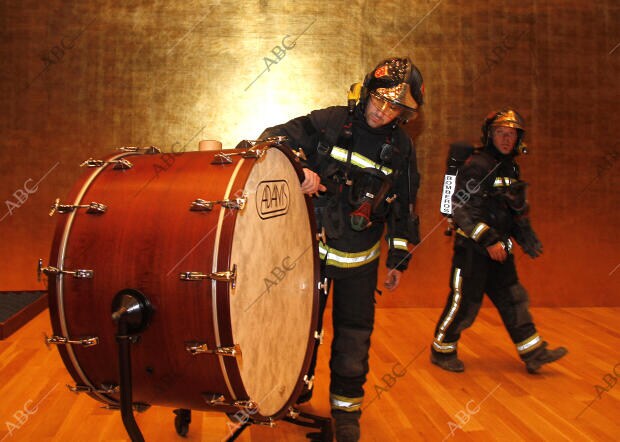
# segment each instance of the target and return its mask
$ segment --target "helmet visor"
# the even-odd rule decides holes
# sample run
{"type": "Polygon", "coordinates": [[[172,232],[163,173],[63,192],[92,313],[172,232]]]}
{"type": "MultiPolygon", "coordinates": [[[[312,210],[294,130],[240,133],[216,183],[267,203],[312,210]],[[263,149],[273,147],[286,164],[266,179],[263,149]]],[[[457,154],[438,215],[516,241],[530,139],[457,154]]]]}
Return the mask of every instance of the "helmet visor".
{"type": "Polygon", "coordinates": [[[401,106],[416,113],[418,105],[416,101],[412,97],[409,84],[405,83],[401,83],[396,86],[389,88],[378,88],[371,92],[382,99],[401,106]]]}
{"type": "Polygon", "coordinates": [[[389,99],[375,91],[371,91],[369,95],[373,106],[389,117],[399,117],[404,120],[412,120],[417,118],[418,107],[408,107],[389,99]]]}

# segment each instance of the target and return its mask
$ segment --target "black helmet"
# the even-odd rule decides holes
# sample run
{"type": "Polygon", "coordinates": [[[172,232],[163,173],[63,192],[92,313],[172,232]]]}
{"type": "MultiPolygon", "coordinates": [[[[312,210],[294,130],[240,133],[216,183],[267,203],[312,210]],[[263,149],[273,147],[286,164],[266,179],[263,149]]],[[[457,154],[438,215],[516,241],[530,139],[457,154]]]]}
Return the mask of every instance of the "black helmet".
{"type": "Polygon", "coordinates": [[[510,108],[505,108],[499,111],[493,111],[487,116],[482,126],[482,135],[481,140],[483,145],[487,146],[492,143],[491,128],[496,127],[506,127],[515,128],[517,131],[517,141],[515,144],[514,150],[515,154],[527,153],[526,145],[523,143],[523,139],[525,131],[524,124],[524,120],[518,112],[510,108]]]}
{"type": "Polygon", "coordinates": [[[381,62],[365,77],[364,86],[366,90],[366,94],[371,94],[379,98],[394,104],[401,106],[410,111],[415,112],[419,106],[423,105],[424,85],[421,73],[408,57],[406,58],[390,58],[381,62]]]}

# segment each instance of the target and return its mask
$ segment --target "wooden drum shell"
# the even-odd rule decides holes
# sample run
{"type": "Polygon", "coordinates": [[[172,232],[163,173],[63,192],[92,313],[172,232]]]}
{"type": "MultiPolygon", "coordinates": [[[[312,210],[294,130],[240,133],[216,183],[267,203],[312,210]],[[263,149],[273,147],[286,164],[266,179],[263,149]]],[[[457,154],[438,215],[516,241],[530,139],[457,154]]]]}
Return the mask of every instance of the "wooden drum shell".
{"type": "MultiPolygon", "coordinates": [[[[62,359],[77,385],[97,388],[119,384],[116,327],[111,318],[112,297],[121,290],[131,288],[142,292],[154,307],[151,323],[132,347],[133,400],[137,403],[233,413],[241,407],[231,404],[251,400],[258,411],[252,416],[258,420],[281,418],[300,393],[315,342],[318,313],[318,289],[319,269],[314,216],[309,198],[302,195],[299,186],[304,174],[287,146],[260,146],[261,158],[243,158],[239,150],[227,150],[231,164],[212,164],[220,152],[194,152],[150,155],[121,153],[105,159],[109,162],[124,158],[133,164],[129,169],[114,169],[114,162],[89,170],[73,187],[67,203],[78,205],[93,201],[107,205],[105,214],[88,214],[84,208],[61,214],[53,242],[49,264],[62,270],[89,269],[95,273],[93,279],[78,279],[66,274],[49,276],[50,310],[54,335],[76,339],[97,335],[99,342],[96,346],[58,345],[62,359]],[[178,276],[187,270],[206,273],[231,269],[237,265],[237,287],[226,281],[184,281],[178,276]],[[238,210],[215,205],[209,212],[190,211],[190,203],[198,198],[216,201],[246,197],[245,208],[238,210]],[[192,355],[186,349],[186,343],[201,342],[209,348],[241,346],[241,357],[202,354],[192,355]],[[285,189],[287,209],[270,208],[261,214],[261,200],[271,184],[285,189]],[[269,378],[274,385],[264,385],[263,378],[269,378]],[[276,379],[290,379],[280,386],[276,379]],[[291,367],[278,373],[280,365],[291,367]],[[219,397],[217,405],[208,402],[219,397]]],[[[93,397],[112,406],[118,405],[119,394],[90,392],[93,397]]]]}

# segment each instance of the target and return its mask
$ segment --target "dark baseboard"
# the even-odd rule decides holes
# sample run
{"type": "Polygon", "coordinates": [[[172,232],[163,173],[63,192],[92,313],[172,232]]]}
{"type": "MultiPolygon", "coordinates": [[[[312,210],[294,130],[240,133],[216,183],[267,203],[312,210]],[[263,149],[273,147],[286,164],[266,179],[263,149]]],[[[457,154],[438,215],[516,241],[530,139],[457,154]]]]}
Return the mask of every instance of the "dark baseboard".
{"type": "Polygon", "coordinates": [[[26,292],[0,292],[0,304],[6,299],[10,298],[11,306],[8,317],[0,318],[0,340],[5,339],[12,334],[42,311],[48,306],[48,296],[46,292],[36,291],[30,291],[26,292]],[[15,306],[16,295],[18,298],[21,294],[24,299],[23,306],[19,303],[15,306]]]}

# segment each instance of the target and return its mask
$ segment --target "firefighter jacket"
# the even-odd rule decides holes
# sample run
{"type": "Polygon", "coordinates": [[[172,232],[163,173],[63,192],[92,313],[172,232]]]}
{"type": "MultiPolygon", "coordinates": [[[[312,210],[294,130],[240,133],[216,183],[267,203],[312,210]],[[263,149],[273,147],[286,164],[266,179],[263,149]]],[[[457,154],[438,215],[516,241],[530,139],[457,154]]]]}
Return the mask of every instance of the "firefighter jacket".
{"type": "Polygon", "coordinates": [[[387,266],[400,270],[406,270],[410,256],[408,243],[417,244],[417,218],[412,214],[419,183],[415,151],[407,134],[399,127],[386,126],[379,128],[372,128],[367,125],[361,106],[357,105],[352,117],[348,117],[348,107],[339,106],[313,111],[309,115],[296,118],[284,124],[267,129],[261,136],[287,136],[291,148],[302,148],[308,158],[303,165],[320,175],[322,184],[329,189],[317,198],[313,198],[319,229],[326,229],[326,240],[320,242],[319,249],[322,259],[327,265],[327,275],[331,276],[355,269],[361,269],[379,258],[381,237],[387,222],[387,240],[389,248],[387,266]],[[359,208],[357,202],[367,194],[382,200],[374,201],[377,209],[373,210],[371,226],[361,231],[352,229],[349,215],[359,208]],[[348,131],[348,136],[344,135],[344,125],[348,131]]]}
{"type": "Polygon", "coordinates": [[[488,146],[475,151],[459,171],[456,180],[455,192],[452,197],[454,223],[458,226],[457,244],[463,241],[465,237],[485,248],[499,241],[506,243],[511,236],[519,236],[517,219],[528,213],[524,198],[522,207],[517,211],[509,205],[508,193],[511,186],[515,187],[519,182],[519,168],[512,155],[503,155],[493,146],[488,146]]]}

